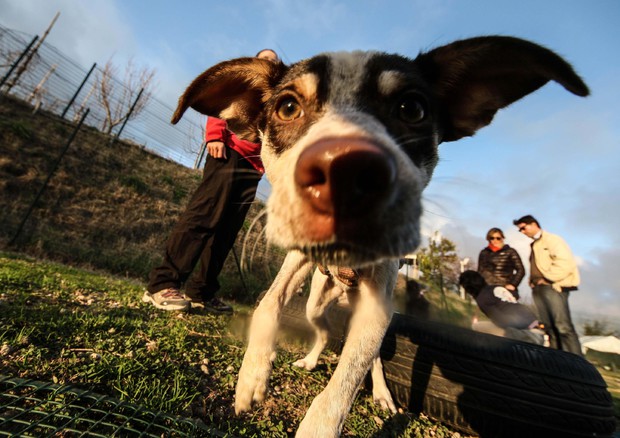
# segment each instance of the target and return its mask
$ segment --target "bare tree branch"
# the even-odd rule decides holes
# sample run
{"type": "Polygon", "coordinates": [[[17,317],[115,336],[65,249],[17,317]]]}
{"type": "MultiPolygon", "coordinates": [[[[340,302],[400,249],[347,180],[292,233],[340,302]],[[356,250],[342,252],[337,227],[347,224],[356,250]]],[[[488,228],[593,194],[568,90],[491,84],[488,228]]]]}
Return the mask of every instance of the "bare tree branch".
{"type": "Polygon", "coordinates": [[[120,124],[127,118],[132,119],[136,117],[144,110],[151,98],[154,85],[155,70],[146,68],[136,68],[130,59],[126,65],[124,79],[122,83],[115,80],[118,75],[118,69],[110,59],[100,71],[96,79],[96,99],[106,115],[101,128],[103,132],[110,134],[115,127],[120,124]],[[143,89],[140,99],[135,105],[130,115],[129,112],[141,89],[143,89]]]}

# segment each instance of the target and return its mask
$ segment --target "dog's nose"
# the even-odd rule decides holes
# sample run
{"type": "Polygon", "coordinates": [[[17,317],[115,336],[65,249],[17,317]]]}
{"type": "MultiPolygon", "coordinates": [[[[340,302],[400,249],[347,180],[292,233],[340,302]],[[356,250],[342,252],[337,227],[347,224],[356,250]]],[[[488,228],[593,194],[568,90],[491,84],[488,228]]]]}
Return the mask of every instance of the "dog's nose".
{"type": "Polygon", "coordinates": [[[369,141],[362,139],[348,139],[327,139],[311,145],[301,153],[296,165],[295,180],[298,190],[316,213],[331,216],[337,222],[374,213],[390,200],[396,177],[396,165],[394,159],[386,151],[369,141]]]}

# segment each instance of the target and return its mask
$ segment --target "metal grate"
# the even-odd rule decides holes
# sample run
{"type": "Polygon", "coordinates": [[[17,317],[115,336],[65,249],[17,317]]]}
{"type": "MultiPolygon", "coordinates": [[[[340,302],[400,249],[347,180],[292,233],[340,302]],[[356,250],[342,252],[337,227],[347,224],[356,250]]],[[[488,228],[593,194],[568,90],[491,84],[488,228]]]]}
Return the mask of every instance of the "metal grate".
{"type": "Polygon", "coordinates": [[[190,419],[172,416],[164,413],[151,411],[143,407],[70,386],[9,377],[0,375],[0,437],[9,436],[34,437],[164,437],[223,437],[228,435],[210,428],[199,422],[190,419]]]}

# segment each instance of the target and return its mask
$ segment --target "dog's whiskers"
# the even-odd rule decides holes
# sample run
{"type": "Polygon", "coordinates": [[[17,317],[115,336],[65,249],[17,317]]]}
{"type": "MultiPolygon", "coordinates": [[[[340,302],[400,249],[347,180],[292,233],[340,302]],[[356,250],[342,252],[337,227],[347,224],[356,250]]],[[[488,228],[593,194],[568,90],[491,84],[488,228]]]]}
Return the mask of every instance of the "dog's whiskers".
{"type": "Polygon", "coordinates": [[[351,266],[358,266],[362,264],[369,264],[368,260],[372,260],[376,261],[380,257],[377,253],[366,248],[344,244],[326,243],[318,244],[307,245],[299,247],[301,251],[310,257],[314,262],[326,265],[351,266]]]}

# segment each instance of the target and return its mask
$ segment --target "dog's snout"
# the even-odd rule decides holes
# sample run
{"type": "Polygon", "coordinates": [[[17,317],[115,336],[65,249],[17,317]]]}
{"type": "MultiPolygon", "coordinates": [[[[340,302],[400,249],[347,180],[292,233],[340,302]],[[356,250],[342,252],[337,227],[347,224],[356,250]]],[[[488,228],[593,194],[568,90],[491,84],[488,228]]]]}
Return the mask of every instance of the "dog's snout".
{"type": "Polygon", "coordinates": [[[396,165],[393,157],[380,147],[367,140],[346,138],[323,140],[312,145],[302,152],[297,162],[295,172],[295,181],[300,194],[309,205],[315,214],[330,218],[331,230],[324,230],[324,234],[333,234],[340,223],[346,223],[348,219],[361,216],[374,212],[390,199],[396,177],[396,165]]]}

